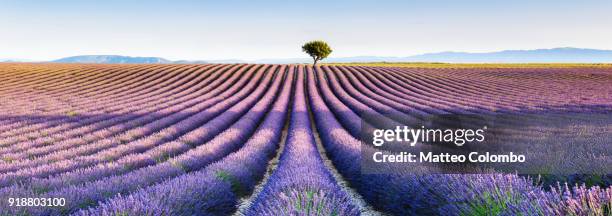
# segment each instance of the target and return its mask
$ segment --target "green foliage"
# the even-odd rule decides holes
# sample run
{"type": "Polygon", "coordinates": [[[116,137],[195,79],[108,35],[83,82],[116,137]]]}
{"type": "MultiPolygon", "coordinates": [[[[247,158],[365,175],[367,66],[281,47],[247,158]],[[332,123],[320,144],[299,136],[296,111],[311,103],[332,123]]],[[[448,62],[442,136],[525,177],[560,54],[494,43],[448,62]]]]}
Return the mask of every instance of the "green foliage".
{"type": "Polygon", "coordinates": [[[230,183],[232,190],[235,194],[242,195],[244,195],[246,192],[239,180],[229,173],[223,170],[219,170],[215,172],[217,178],[223,181],[230,183]]]}
{"type": "Polygon", "coordinates": [[[95,200],[91,199],[87,198],[89,199],[87,199],[83,201],[78,205],[80,209],[87,208],[95,205],[98,203],[95,200]]]}
{"type": "Polygon", "coordinates": [[[174,167],[183,171],[183,172],[187,172],[187,166],[186,168],[183,164],[176,160],[172,160],[171,162],[170,160],[170,164],[174,167]]]}
{"type": "Polygon", "coordinates": [[[39,194],[39,195],[47,193],[47,192],[51,191],[51,189],[47,187],[43,186],[35,186],[31,189],[33,189],[34,193],[39,194]]]}
{"type": "MultiPolygon", "coordinates": [[[[508,210],[510,204],[516,204],[520,202],[519,198],[515,197],[508,191],[504,192],[498,189],[497,189],[491,193],[486,192],[469,204],[471,208],[469,212],[463,212],[462,215],[475,215],[480,216],[499,215],[508,210]]],[[[539,212],[534,212],[534,215],[543,215],[539,212]]]]}
{"type": "Polygon", "coordinates": [[[318,61],[323,59],[327,57],[331,54],[332,50],[329,45],[325,42],[324,41],[316,40],[317,41],[312,41],[308,42],[302,46],[302,50],[308,54],[313,58],[315,66],[318,61]]]}
{"type": "Polygon", "coordinates": [[[315,196],[316,192],[312,190],[299,191],[297,195],[297,200],[294,207],[297,210],[302,214],[307,215],[325,215],[336,216],[339,214],[333,208],[331,213],[326,214],[324,211],[326,200],[318,200],[315,196]]]}
{"type": "Polygon", "coordinates": [[[4,156],[3,158],[2,156],[2,160],[8,163],[12,163],[14,160],[14,159],[8,156],[4,156]]]}
{"type": "Polygon", "coordinates": [[[476,215],[480,216],[480,215],[484,216],[491,215],[499,215],[503,210],[507,208],[506,204],[502,202],[497,201],[489,195],[490,194],[485,193],[481,202],[472,203],[471,206],[471,210],[472,211],[465,215],[476,215]]]}

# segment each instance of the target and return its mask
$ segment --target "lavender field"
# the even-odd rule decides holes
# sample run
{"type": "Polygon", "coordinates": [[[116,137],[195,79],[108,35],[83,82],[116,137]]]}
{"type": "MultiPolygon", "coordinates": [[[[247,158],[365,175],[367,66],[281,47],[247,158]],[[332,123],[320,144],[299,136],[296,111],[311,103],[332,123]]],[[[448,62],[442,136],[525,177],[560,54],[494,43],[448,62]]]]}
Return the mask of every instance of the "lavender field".
{"type": "MultiPolygon", "coordinates": [[[[612,188],[610,178],[554,184],[537,184],[536,177],[511,174],[446,174],[418,175],[401,172],[382,174],[362,174],[359,160],[364,150],[360,142],[363,113],[391,116],[403,122],[446,114],[479,115],[538,113],[589,114],[612,114],[612,67],[510,68],[415,68],[360,66],[326,66],[259,64],[124,64],[0,64],[0,215],[494,215],[612,215],[612,188]],[[12,198],[51,198],[52,206],[17,206],[8,202],[12,198]]],[[[611,132],[609,125],[601,130],[611,132]]]]}

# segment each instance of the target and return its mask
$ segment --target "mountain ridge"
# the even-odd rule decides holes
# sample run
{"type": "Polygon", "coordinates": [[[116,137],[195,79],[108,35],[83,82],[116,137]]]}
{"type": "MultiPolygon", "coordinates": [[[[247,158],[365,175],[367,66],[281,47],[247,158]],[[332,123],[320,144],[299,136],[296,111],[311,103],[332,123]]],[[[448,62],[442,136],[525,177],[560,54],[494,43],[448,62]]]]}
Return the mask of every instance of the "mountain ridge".
{"type": "Polygon", "coordinates": [[[172,63],[172,61],[159,57],[137,57],[117,55],[80,55],[78,56],[72,56],[59,59],[51,61],[57,63],[98,63],[121,64],[140,63],[155,64],[163,64],[172,63]]]}
{"type": "MultiPolygon", "coordinates": [[[[559,48],[524,50],[506,50],[491,52],[461,52],[451,51],[432,53],[428,53],[404,57],[388,56],[364,56],[342,57],[330,57],[322,62],[333,63],[366,62],[434,62],[457,63],[612,63],[612,50],[591,49],[583,48],[561,47],[559,48]]],[[[311,63],[311,58],[273,58],[248,61],[237,59],[213,60],[181,60],[173,61],[159,57],[137,57],[117,55],[82,55],[78,56],[72,56],[51,61],[49,62],[66,63],[91,63],[128,64],[132,63],[139,64],[190,64],[213,63],[311,63]]]]}

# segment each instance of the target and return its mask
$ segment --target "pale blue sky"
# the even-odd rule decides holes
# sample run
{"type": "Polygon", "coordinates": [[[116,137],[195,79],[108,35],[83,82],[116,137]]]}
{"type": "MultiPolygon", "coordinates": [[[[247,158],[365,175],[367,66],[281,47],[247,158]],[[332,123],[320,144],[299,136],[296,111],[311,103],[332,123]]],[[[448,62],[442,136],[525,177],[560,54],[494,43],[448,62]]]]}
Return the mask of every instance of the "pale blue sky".
{"type": "Polygon", "coordinates": [[[612,49],[612,1],[588,0],[583,1],[549,0],[531,0],[497,1],[491,0],[387,1],[383,0],[327,1],[322,0],[300,1],[237,1],[153,1],[149,0],[131,1],[124,0],[96,1],[85,0],[79,1],[58,0],[54,1],[0,0],[0,58],[17,58],[37,60],[48,60],[74,55],[97,54],[113,54],[137,56],[158,56],[174,60],[241,59],[282,58],[305,57],[300,48],[303,42],[314,39],[322,39],[328,41],[334,50],[333,57],[374,55],[381,56],[405,56],[429,52],[452,51],[482,52],[509,49],[527,49],[561,47],[612,49]]]}

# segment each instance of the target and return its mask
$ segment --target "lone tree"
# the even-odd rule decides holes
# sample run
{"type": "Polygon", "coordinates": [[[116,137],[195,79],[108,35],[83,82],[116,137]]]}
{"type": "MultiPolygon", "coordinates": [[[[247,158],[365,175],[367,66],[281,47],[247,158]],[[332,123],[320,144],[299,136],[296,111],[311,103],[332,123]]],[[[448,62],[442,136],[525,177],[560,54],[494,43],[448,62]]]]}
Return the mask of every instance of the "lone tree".
{"type": "Polygon", "coordinates": [[[310,55],[313,58],[314,62],[313,66],[317,64],[318,61],[328,57],[332,50],[329,45],[325,42],[324,41],[316,40],[317,41],[312,41],[308,42],[302,46],[303,51],[310,55]]]}

